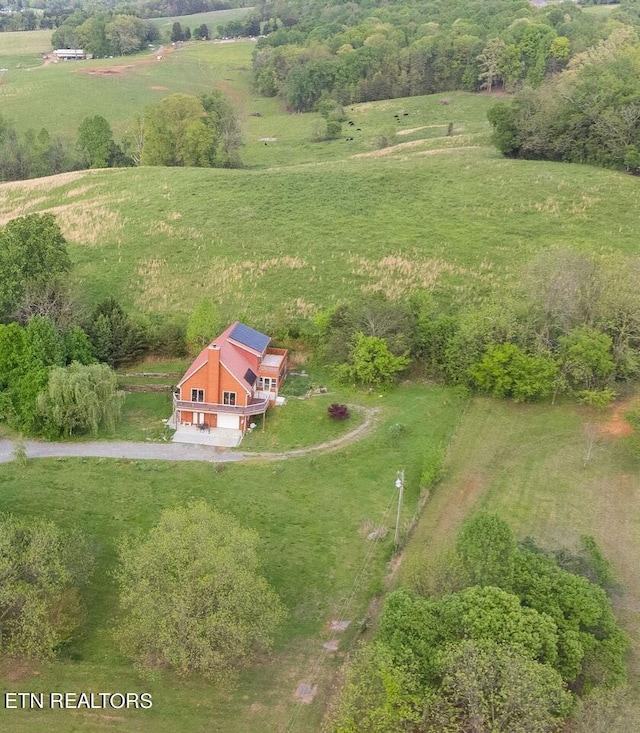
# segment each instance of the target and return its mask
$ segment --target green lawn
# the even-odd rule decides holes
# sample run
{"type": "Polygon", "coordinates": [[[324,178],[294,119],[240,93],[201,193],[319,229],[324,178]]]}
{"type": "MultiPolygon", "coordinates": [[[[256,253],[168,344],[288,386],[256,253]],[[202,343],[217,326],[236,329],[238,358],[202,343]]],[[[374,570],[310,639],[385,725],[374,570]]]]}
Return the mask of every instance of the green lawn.
{"type": "Polygon", "coordinates": [[[332,420],[327,413],[328,406],[335,402],[344,403],[346,395],[332,392],[326,395],[319,395],[304,399],[289,397],[285,405],[272,408],[267,412],[264,430],[261,416],[256,419],[257,428],[245,437],[241,445],[241,451],[263,451],[272,452],[309,447],[333,440],[358,427],[365,419],[364,413],[355,409],[350,409],[350,417],[345,420],[332,420]]]}
{"type": "Polygon", "coordinates": [[[127,392],[120,419],[113,434],[104,433],[99,437],[111,439],[139,441],[152,440],[168,440],[172,431],[168,431],[163,421],[170,417],[173,409],[171,394],[168,390],[164,392],[127,392]]]}
{"type": "MultiPolygon", "coordinates": [[[[395,516],[395,472],[401,467],[407,468],[406,516],[414,512],[422,457],[431,445],[447,442],[463,406],[451,392],[440,388],[404,387],[382,397],[358,396],[366,404],[383,408],[383,418],[377,432],[361,441],[335,453],[273,463],[230,464],[220,473],[211,465],[80,459],[32,461],[23,469],[14,464],[0,465],[0,510],[28,516],[45,516],[65,526],[76,526],[88,533],[98,565],[86,595],[89,613],[84,635],[65,652],[67,659],[52,665],[25,666],[19,680],[20,690],[150,690],[154,695],[154,712],[117,712],[113,721],[98,714],[12,711],[8,730],[17,733],[44,728],[51,731],[100,731],[114,728],[135,733],[222,730],[236,733],[282,730],[295,714],[296,731],[317,731],[331,673],[339,659],[322,651],[326,622],[341,615],[356,622],[363,616],[371,593],[378,587],[390,549],[390,539],[374,550],[365,538],[367,526],[385,524],[392,526],[395,516]],[[198,681],[180,681],[167,673],[152,681],[142,680],[115,648],[111,628],[117,607],[111,575],[118,538],[135,530],[150,528],[164,508],[201,497],[258,531],[262,539],[265,572],[291,613],[279,634],[275,652],[242,677],[240,686],[230,697],[198,681]],[[316,703],[298,707],[292,695],[299,681],[311,679],[322,683],[316,703]],[[407,427],[400,436],[389,432],[389,425],[400,421],[407,427]]],[[[7,670],[0,691],[16,689],[15,671],[7,670]]]]}

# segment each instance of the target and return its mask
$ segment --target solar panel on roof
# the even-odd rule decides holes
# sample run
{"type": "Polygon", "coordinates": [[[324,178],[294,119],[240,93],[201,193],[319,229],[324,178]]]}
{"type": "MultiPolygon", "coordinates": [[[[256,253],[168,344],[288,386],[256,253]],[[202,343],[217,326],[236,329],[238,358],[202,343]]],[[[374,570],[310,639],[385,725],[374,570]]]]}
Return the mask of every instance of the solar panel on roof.
{"type": "Polygon", "coordinates": [[[257,376],[251,369],[248,369],[244,376],[244,380],[251,386],[256,382],[257,376]]]}
{"type": "Polygon", "coordinates": [[[267,336],[243,324],[238,323],[228,337],[260,353],[264,352],[271,339],[267,336]]]}

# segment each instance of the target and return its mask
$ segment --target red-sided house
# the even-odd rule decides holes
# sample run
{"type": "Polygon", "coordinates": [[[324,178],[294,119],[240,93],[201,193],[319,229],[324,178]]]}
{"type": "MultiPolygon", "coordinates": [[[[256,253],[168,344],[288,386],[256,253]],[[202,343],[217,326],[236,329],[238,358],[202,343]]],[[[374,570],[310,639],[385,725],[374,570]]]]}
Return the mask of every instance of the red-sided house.
{"type": "Polygon", "coordinates": [[[174,398],[174,418],[176,427],[182,424],[235,429],[245,431],[251,423],[253,416],[265,413],[268,406],[275,402],[281,385],[287,374],[287,349],[269,348],[270,337],[236,321],[230,326],[198,355],[179,383],[174,398]]]}

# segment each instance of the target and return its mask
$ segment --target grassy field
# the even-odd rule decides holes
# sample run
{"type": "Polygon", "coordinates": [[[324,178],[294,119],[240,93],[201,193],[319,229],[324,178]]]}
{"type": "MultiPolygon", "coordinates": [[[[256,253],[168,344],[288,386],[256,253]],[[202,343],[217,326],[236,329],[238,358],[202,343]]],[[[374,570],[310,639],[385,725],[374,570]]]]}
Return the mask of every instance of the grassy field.
{"type": "Polygon", "coordinates": [[[418,289],[447,290],[450,298],[471,299],[506,278],[517,276],[524,264],[543,251],[560,245],[587,252],[635,255],[639,233],[637,181],[630,176],[584,166],[505,160],[486,147],[431,155],[349,159],[342,162],[261,170],[141,169],[67,174],[56,178],[0,186],[0,222],[28,212],[53,211],[70,242],[75,278],[90,301],[116,292],[126,306],[142,311],[189,313],[202,298],[215,297],[226,319],[249,318],[260,328],[271,328],[274,317],[307,315],[354,292],[383,291],[393,299],[418,289]]]}
{"type": "Polygon", "coordinates": [[[27,212],[54,211],[71,245],[76,278],[90,302],[115,291],[126,306],[141,311],[189,313],[202,297],[215,297],[226,318],[245,317],[268,330],[274,318],[306,316],[352,292],[382,291],[394,298],[421,288],[447,292],[449,299],[473,301],[507,278],[517,277],[524,263],[546,249],[561,245],[588,252],[636,255],[639,232],[637,180],[624,174],[582,166],[502,159],[490,145],[486,112],[498,97],[460,93],[432,96],[354,105],[346,110],[353,127],[345,123],[345,136],[332,142],[311,143],[319,115],[286,115],[274,99],[257,98],[249,86],[251,42],[188,44],[158,60],[154,56],[49,66],[26,77],[10,74],[0,92],[5,115],[23,120],[46,119],[50,129],[72,131],[84,114],[105,114],[120,135],[135,112],[177,90],[196,94],[216,86],[229,95],[243,118],[245,145],[242,151],[244,170],[135,169],[67,174],[56,178],[0,186],[0,222],[27,212]],[[379,134],[392,128],[396,135],[390,146],[378,150],[379,134]],[[55,105],[54,98],[65,98],[65,106],[55,105]]]}
{"type": "Polygon", "coordinates": [[[42,65],[43,61],[43,55],[52,51],[51,40],[52,31],[48,30],[35,31],[5,32],[0,33],[0,68],[9,70],[0,74],[0,98],[2,98],[4,84],[13,77],[13,70],[27,71],[34,67],[42,65]]]}
{"type": "Polygon", "coordinates": [[[206,24],[212,37],[215,37],[217,30],[217,26],[242,17],[251,11],[251,7],[246,8],[237,8],[187,15],[170,17],[156,18],[151,19],[151,22],[158,27],[161,33],[165,34],[168,40],[174,22],[179,22],[182,28],[189,27],[192,31],[197,27],[203,24],[206,24]]]}
{"type": "MultiPolygon", "coordinates": [[[[449,454],[447,476],[428,503],[407,551],[400,581],[411,584],[428,579],[439,556],[451,544],[465,516],[480,510],[496,512],[510,524],[520,540],[530,535],[549,548],[576,547],[581,534],[593,535],[611,563],[622,588],[614,600],[617,617],[631,637],[630,672],[631,699],[639,702],[633,709],[636,722],[640,717],[640,576],[637,559],[640,554],[640,474],[638,463],[629,456],[620,437],[622,408],[616,404],[604,415],[570,405],[543,406],[525,406],[485,399],[474,399],[461,424],[449,454]],[[597,438],[592,457],[585,463],[591,425],[597,427],[597,438]]],[[[615,733],[636,729],[632,723],[628,728],[623,725],[615,733]]]]}
{"type": "Polygon", "coordinates": [[[389,538],[375,549],[364,537],[372,525],[394,525],[396,496],[394,482],[397,468],[407,468],[406,516],[415,510],[422,457],[431,445],[447,443],[463,406],[449,391],[436,388],[406,387],[382,397],[372,396],[364,403],[383,409],[379,430],[361,442],[329,454],[265,464],[229,465],[221,473],[209,464],[167,464],[139,461],[77,460],[31,461],[24,469],[13,464],[0,466],[0,510],[28,516],[45,516],[65,526],[78,526],[88,535],[97,558],[97,568],[87,593],[88,621],[83,637],[66,651],[66,659],[56,664],[5,668],[0,689],[37,690],[150,690],[154,695],[154,710],[148,714],[137,711],[114,713],[114,717],[72,712],[58,714],[15,711],[3,714],[3,725],[13,733],[45,729],[54,732],[118,730],[138,733],[223,730],[235,733],[280,731],[317,731],[329,676],[342,657],[321,649],[328,636],[325,624],[333,618],[352,620],[354,633],[373,592],[380,587],[380,579],[391,548],[389,538]],[[111,576],[117,539],[133,530],[150,528],[163,508],[201,497],[257,530],[262,538],[265,572],[290,611],[278,637],[275,652],[243,676],[239,688],[229,695],[197,681],[180,681],[165,673],[153,681],[141,680],[117,649],[111,629],[116,612],[116,601],[111,576]],[[292,695],[299,681],[320,682],[318,697],[312,706],[299,706],[292,695]],[[406,426],[401,435],[389,432],[389,425],[401,422],[406,426]]]}

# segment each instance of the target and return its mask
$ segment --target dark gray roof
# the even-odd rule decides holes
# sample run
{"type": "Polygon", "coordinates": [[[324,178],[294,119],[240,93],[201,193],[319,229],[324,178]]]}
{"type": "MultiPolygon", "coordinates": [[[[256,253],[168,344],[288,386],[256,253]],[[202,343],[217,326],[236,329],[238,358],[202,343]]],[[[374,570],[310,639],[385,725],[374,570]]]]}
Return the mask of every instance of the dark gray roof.
{"type": "Polygon", "coordinates": [[[229,334],[229,338],[261,354],[265,351],[270,341],[270,337],[255,330],[239,322],[229,334]]]}

